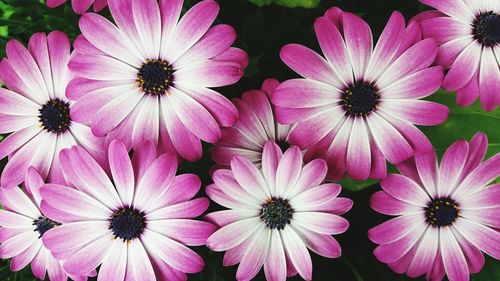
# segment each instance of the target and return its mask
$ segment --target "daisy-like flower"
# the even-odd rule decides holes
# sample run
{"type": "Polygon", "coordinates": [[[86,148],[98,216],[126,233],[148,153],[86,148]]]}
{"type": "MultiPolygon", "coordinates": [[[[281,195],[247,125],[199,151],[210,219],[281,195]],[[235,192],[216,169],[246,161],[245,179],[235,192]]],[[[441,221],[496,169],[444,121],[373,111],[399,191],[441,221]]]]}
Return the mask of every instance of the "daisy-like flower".
{"type": "Polygon", "coordinates": [[[212,150],[212,157],[218,164],[228,167],[233,156],[242,156],[250,160],[252,163],[260,168],[263,148],[268,140],[274,140],[281,148],[283,152],[291,146],[288,140],[288,136],[291,129],[292,125],[283,125],[278,123],[275,118],[274,109],[269,100],[272,93],[279,84],[278,80],[274,79],[266,79],[262,86],[262,90],[253,90],[243,93],[242,98],[233,100],[239,113],[239,119],[235,125],[231,127],[222,129],[222,136],[220,140],[212,150]]]}
{"type": "Polygon", "coordinates": [[[400,163],[415,154],[426,153],[432,149],[430,142],[414,125],[435,125],[443,122],[448,117],[448,108],[440,104],[419,99],[434,93],[441,85],[443,72],[441,67],[429,67],[437,54],[437,46],[432,39],[420,40],[420,32],[417,22],[405,27],[405,18],[398,12],[394,12],[381,35],[376,47],[372,47],[372,35],[369,25],[356,15],[331,7],[324,16],[317,19],[314,25],[319,44],[327,60],[306,47],[296,44],[289,44],[282,48],[280,56],[287,65],[304,78],[288,80],[280,84],[272,95],[272,102],[277,106],[276,111],[278,122],[286,124],[297,122],[288,139],[302,149],[307,149],[312,158],[323,157],[329,162],[329,179],[341,179],[345,173],[355,180],[364,180],[369,177],[379,179],[386,176],[386,160],[392,163],[400,163]]]}
{"type": "Polygon", "coordinates": [[[66,87],[72,76],[67,67],[70,56],[70,42],[67,36],[63,32],[54,31],[47,36],[43,33],[37,33],[32,36],[26,49],[20,42],[13,40],[8,42],[6,48],[7,58],[2,59],[0,66],[0,79],[9,89],[0,88],[0,134],[13,133],[0,143],[0,160],[9,155],[9,161],[2,172],[1,181],[1,187],[9,187],[17,185],[23,181],[29,166],[34,166],[41,176],[52,182],[62,182],[62,177],[59,160],[57,156],[60,150],[77,144],[82,146],[100,161],[105,160],[104,139],[95,137],[88,126],[76,122],[70,117],[70,113],[73,109],[72,104],[65,96],[66,87]]]}
{"type": "Polygon", "coordinates": [[[42,239],[45,246],[58,258],[64,260],[64,269],[69,273],[77,275],[89,272],[100,266],[97,280],[119,281],[124,280],[186,280],[186,273],[195,273],[201,271],[204,266],[203,258],[184,245],[203,245],[216,228],[212,224],[191,219],[200,215],[207,209],[210,201],[206,198],[191,199],[199,192],[201,182],[195,174],[187,174],[176,176],[177,160],[174,155],[164,154],[157,158],[155,147],[151,142],[146,142],[137,149],[131,162],[126,148],[120,141],[112,141],[108,153],[112,177],[112,181],[86,151],[77,146],[63,150],[60,154],[64,175],[68,183],[72,184],[75,188],[54,184],[46,184],[41,187],[40,192],[42,196],[42,210],[48,218],[62,223],[62,225],[47,231],[42,239]]]}
{"type": "MultiPolygon", "coordinates": [[[[94,4],[94,11],[97,12],[101,11],[103,9],[107,6],[107,0],[71,0],[71,4],[74,11],[76,13],[80,15],[84,13],[89,9],[92,4],[94,4]]],[[[51,8],[54,8],[59,6],[66,2],[68,0],[47,0],[47,6],[51,8]]]]}
{"type": "Polygon", "coordinates": [[[351,199],[337,197],[341,190],[341,186],[337,184],[322,184],[327,172],[327,165],[323,159],[316,159],[303,166],[301,153],[297,146],[292,146],[283,154],[279,146],[270,140],[264,147],[262,159],[262,169],[258,170],[248,159],[236,155],[231,162],[231,170],[221,169],[214,172],[213,177],[214,183],[206,188],[207,195],[218,204],[230,209],[211,213],[206,217],[220,228],[207,239],[207,246],[214,251],[226,251],[223,262],[225,266],[239,264],[236,276],[237,280],[251,280],[263,266],[267,280],[283,280],[298,273],[303,279],[312,280],[312,262],[307,248],[325,257],[335,258],[341,255],[340,244],[330,235],[344,233],[350,224],[340,216],[352,208],[351,199]]]}
{"type": "Polygon", "coordinates": [[[229,100],[208,87],[219,87],[235,83],[240,79],[248,61],[246,53],[239,49],[230,47],[236,37],[236,32],[232,27],[222,24],[211,27],[219,11],[216,1],[206,0],[194,5],[179,21],[183,0],[121,0],[109,0],[109,7],[117,26],[100,15],[88,13],[81,17],[80,26],[83,35],[75,44],[76,55],[71,59],[69,67],[78,77],[70,83],[68,97],[77,100],[72,116],[76,121],[91,122],[92,132],[98,136],[108,135],[108,139],[119,139],[128,147],[135,147],[147,139],[157,143],[161,152],[175,152],[191,162],[200,159],[202,152],[201,140],[214,144],[221,136],[220,126],[232,126],[238,118],[237,109],[229,100]]]}
{"type": "Polygon", "coordinates": [[[500,153],[483,162],[487,146],[487,138],[483,133],[479,133],[469,142],[462,140],[456,142],[447,149],[438,168],[435,152],[413,158],[401,164],[398,168],[402,174],[390,174],[381,183],[383,190],[375,193],[371,199],[371,207],[381,213],[397,217],[371,229],[368,234],[371,240],[379,245],[373,253],[381,262],[386,263],[396,272],[405,273],[412,278],[426,273],[427,280],[440,281],[446,275],[450,281],[460,281],[469,280],[470,273],[478,273],[484,264],[483,252],[500,260],[500,212],[500,184],[491,184],[500,174],[500,153]]]}
{"type": "MultiPolygon", "coordinates": [[[[53,257],[49,250],[42,244],[42,239],[46,232],[51,229],[60,225],[60,223],[47,218],[40,209],[41,196],[39,190],[40,186],[44,184],[43,180],[38,174],[34,168],[30,168],[27,173],[24,186],[24,191],[19,188],[0,188],[0,202],[3,208],[0,212],[0,258],[5,259],[12,258],[10,265],[11,271],[18,271],[31,263],[32,272],[37,279],[44,280],[47,272],[50,280],[55,281],[64,281],[68,279],[68,275],[64,270],[61,262],[53,257]]],[[[81,277],[69,276],[74,280],[86,280],[86,277],[81,277]]]]}
{"type": "Polygon", "coordinates": [[[427,11],[414,18],[421,23],[422,30],[424,37],[434,38],[440,45],[436,62],[448,70],[443,82],[443,87],[448,91],[457,91],[456,101],[461,106],[469,106],[479,97],[483,109],[490,111],[495,109],[500,103],[500,2],[496,0],[482,0],[478,1],[466,0],[419,0],[423,3],[437,9],[439,11],[427,11]]]}

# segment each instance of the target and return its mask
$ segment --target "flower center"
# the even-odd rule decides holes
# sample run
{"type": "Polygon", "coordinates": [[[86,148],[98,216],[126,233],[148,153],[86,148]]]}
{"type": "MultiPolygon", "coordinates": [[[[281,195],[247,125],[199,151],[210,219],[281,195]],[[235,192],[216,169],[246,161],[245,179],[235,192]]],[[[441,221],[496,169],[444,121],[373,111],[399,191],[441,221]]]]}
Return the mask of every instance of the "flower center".
{"type": "Polygon", "coordinates": [[[145,214],[131,207],[122,207],[113,212],[113,214],[108,220],[110,224],[109,229],[111,229],[115,237],[123,239],[124,241],[128,241],[138,237],[141,235],[145,228],[146,224],[145,214]]]}
{"type": "Polygon", "coordinates": [[[473,27],[473,32],[474,38],[485,46],[493,46],[500,43],[500,15],[490,11],[491,12],[482,13],[477,16],[474,22],[473,27]]]}
{"type": "Polygon", "coordinates": [[[290,148],[291,145],[285,140],[276,140],[275,143],[279,146],[282,151],[283,152],[284,152],[289,148],[290,148]]]}
{"type": "Polygon", "coordinates": [[[57,98],[49,100],[46,104],[45,103],[39,111],[39,120],[43,128],[49,132],[59,133],[63,133],[68,129],[71,122],[70,114],[69,103],[63,101],[57,98]]]}
{"type": "Polygon", "coordinates": [[[147,60],[142,65],[138,72],[136,81],[138,85],[144,93],[149,94],[163,95],[173,84],[173,80],[174,78],[172,66],[167,62],[163,60],[156,59],[154,60],[147,60]]]}
{"type": "Polygon", "coordinates": [[[377,93],[376,88],[372,84],[362,81],[358,81],[360,82],[356,82],[344,91],[343,99],[343,103],[344,107],[348,114],[355,116],[365,116],[369,114],[377,108],[378,101],[380,97],[377,93]]]}
{"type": "Polygon", "coordinates": [[[284,229],[285,226],[290,223],[290,219],[292,218],[293,210],[287,200],[279,198],[275,198],[273,197],[261,206],[262,208],[260,213],[260,217],[263,222],[271,229],[284,229]]]}
{"type": "Polygon", "coordinates": [[[41,216],[37,219],[32,222],[35,227],[34,231],[40,232],[39,233],[39,238],[41,238],[44,234],[44,233],[53,228],[60,225],[60,223],[53,221],[49,219],[44,216],[41,216]]]}
{"type": "Polygon", "coordinates": [[[438,226],[438,227],[451,225],[456,219],[459,213],[459,207],[457,203],[453,200],[449,198],[438,198],[440,199],[435,199],[430,202],[426,208],[426,212],[427,222],[434,226],[438,226]]]}

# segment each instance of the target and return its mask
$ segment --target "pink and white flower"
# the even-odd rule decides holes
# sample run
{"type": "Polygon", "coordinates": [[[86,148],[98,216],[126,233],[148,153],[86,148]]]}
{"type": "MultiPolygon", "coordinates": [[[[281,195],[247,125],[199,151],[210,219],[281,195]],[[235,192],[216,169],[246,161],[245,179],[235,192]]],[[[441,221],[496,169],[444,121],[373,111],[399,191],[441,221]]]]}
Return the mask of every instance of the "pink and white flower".
{"type": "Polygon", "coordinates": [[[137,149],[131,161],[124,145],[118,141],[112,141],[108,152],[112,177],[112,181],[87,152],[78,146],[63,150],[60,155],[66,180],[75,188],[54,184],[43,185],[40,190],[43,199],[41,204],[42,210],[47,217],[63,224],[46,232],[42,239],[45,246],[58,258],[64,260],[64,269],[71,274],[83,274],[91,271],[100,266],[97,280],[186,280],[186,273],[195,273],[201,271],[205,265],[203,259],[185,245],[196,246],[205,244],[207,237],[211,235],[216,228],[212,224],[191,219],[200,215],[207,209],[210,201],[206,198],[191,199],[198,193],[201,183],[198,177],[192,173],[176,176],[177,160],[174,155],[166,154],[157,157],[155,147],[151,142],[146,142],[137,149]]]}
{"type": "Polygon", "coordinates": [[[483,252],[500,260],[500,212],[500,184],[489,184],[500,175],[500,153],[483,162],[487,146],[486,134],[477,133],[470,142],[459,140],[449,147],[444,154],[439,167],[434,152],[413,158],[397,166],[402,175],[390,174],[381,183],[383,190],[375,193],[371,199],[371,207],[381,213],[397,217],[369,230],[368,237],[379,245],[373,253],[381,262],[386,263],[397,273],[405,273],[412,278],[426,273],[427,280],[440,281],[446,274],[449,281],[460,281],[469,280],[470,273],[478,273],[484,264],[483,252]]]}
{"type": "MultiPolygon", "coordinates": [[[[44,184],[43,180],[38,174],[34,168],[30,168],[27,173],[23,190],[19,188],[0,188],[0,199],[3,209],[0,209],[0,258],[5,259],[12,258],[10,265],[11,271],[18,271],[31,263],[32,271],[35,277],[41,280],[45,279],[47,273],[50,280],[55,281],[64,281],[68,279],[68,275],[64,270],[61,262],[53,257],[49,250],[42,244],[42,239],[47,231],[60,225],[60,223],[47,218],[40,209],[41,198],[39,190],[40,186],[44,184]]],[[[86,280],[86,277],[81,277],[69,276],[74,280],[86,280]]]]}
{"type": "Polygon", "coordinates": [[[287,276],[299,275],[306,280],[312,280],[312,262],[307,248],[325,257],[334,258],[341,256],[341,247],[331,235],[345,232],[349,225],[348,221],[340,216],[350,210],[352,203],[350,199],[337,197],[341,190],[341,186],[337,184],[322,184],[327,172],[327,166],[324,160],[316,159],[303,166],[302,155],[298,147],[293,146],[284,153],[273,141],[269,141],[264,148],[262,159],[262,169],[258,170],[248,159],[236,155],[231,162],[231,170],[221,169],[214,172],[213,177],[214,183],[206,188],[207,195],[218,204],[230,209],[207,214],[206,218],[221,228],[207,239],[207,246],[214,251],[226,251],[223,262],[225,266],[239,264],[236,276],[237,280],[252,280],[263,265],[267,280],[285,280],[287,276]]]}
{"type": "MultiPolygon", "coordinates": [[[[84,13],[89,9],[92,4],[94,4],[94,11],[97,12],[101,11],[103,9],[107,6],[107,0],[71,0],[71,4],[74,11],[76,13],[80,15],[84,13]]],[[[47,0],[47,6],[51,8],[54,8],[59,6],[66,2],[68,0],[47,0]]]]}
{"type": "Polygon", "coordinates": [[[71,81],[67,96],[77,101],[72,116],[75,120],[91,123],[92,132],[98,136],[107,136],[110,140],[119,139],[128,147],[136,147],[147,139],[157,143],[161,152],[173,152],[190,161],[198,160],[202,153],[201,140],[211,143],[217,142],[221,135],[220,126],[232,126],[238,118],[238,111],[227,98],[209,88],[233,84],[241,78],[248,61],[247,53],[231,46],[237,35],[232,27],[222,24],[211,27],[219,11],[219,5],[213,0],[201,1],[179,18],[183,4],[182,0],[120,0],[109,0],[109,7],[115,21],[116,26],[100,15],[88,13],[81,17],[80,26],[83,36],[78,38],[75,47],[76,54],[70,62],[69,67],[79,77],[71,81]]]}
{"type": "Polygon", "coordinates": [[[88,126],[76,122],[70,117],[70,113],[73,109],[73,105],[65,96],[67,84],[73,77],[68,69],[67,65],[70,58],[70,41],[65,33],[54,31],[47,35],[43,33],[37,33],[32,36],[26,49],[20,42],[13,40],[8,42],[6,48],[7,58],[2,59],[0,66],[0,79],[9,89],[0,88],[0,134],[13,133],[0,143],[0,160],[9,155],[9,160],[2,173],[1,180],[1,187],[11,187],[15,186],[23,181],[29,166],[34,166],[41,176],[52,182],[62,182],[62,176],[57,155],[61,149],[79,144],[99,160],[105,160],[104,139],[95,137],[88,126]]]}
{"type": "Polygon", "coordinates": [[[448,70],[443,82],[443,87],[448,91],[457,91],[456,99],[459,106],[469,106],[479,97],[483,110],[493,111],[500,103],[500,5],[498,0],[467,1],[461,0],[419,0],[424,4],[428,5],[438,10],[423,12],[414,19],[421,23],[423,37],[434,38],[440,45],[436,63],[448,70]]]}
{"type": "Polygon", "coordinates": [[[448,108],[443,105],[421,99],[434,93],[441,85],[443,72],[441,67],[430,67],[437,53],[437,46],[433,39],[420,40],[421,34],[417,23],[409,24],[406,28],[404,17],[398,12],[393,12],[374,49],[369,25],[356,15],[333,8],[315,21],[315,31],[325,59],[307,47],[296,44],[290,44],[283,47],[280,56],[287,65],[304,78],[285,81],[278,86],[271,99],[276,106],[277,120],[284,124],[297,123],[289,136],[289,141],[296,144],[302,149],[310,149],[306,158],[324,157],[329,165],[329,179],[340,179],[346,174],[357,181],[369,178],[382,179],[386,174],[386,160],[393,164],[403,161],[415,154],[427,153],[433,147],[425,136],[415,125],[438,125],[448,117],[448,108]]]}
{"type": "Polygon", "coordinates": [[[284,151],[290,147],[288,140],[288,135],[293,125],[283,125],[278,123],[275,118],[274,107],[270,101],[271,94],[279,84],[279,81],[275,79],[266,79],[262,86],[262,90],[254,90],[248,91],[243,94],[241,99],[237,98],[233,100],[239,113],[239,119],[235,125],[231,127],[222,129],[222,136],[220,140],[212,149],[212,157],[217,164],[228,167],[233,156],[241,156],[249,159],[252,163],[260,168],[263,148],[267,141],[272,140],[276,142],[281,148],[284,151]]]}

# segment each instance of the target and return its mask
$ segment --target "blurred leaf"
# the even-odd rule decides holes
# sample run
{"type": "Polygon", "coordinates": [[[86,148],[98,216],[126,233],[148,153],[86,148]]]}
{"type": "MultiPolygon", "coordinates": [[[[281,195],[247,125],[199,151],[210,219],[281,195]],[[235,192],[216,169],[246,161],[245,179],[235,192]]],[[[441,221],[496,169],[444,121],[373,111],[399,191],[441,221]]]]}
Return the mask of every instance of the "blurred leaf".
{"type": "Polygon", "coordinates": [[[496,281],[500,280],[500,267],[498,261],[497,261],[490,257],[486,256],[486,260],[485,265],[481,271],[479,273],[472,276],[471,281],[496,281]]]}
{"type": "Polygon", "coordinates": [[[356,181],[346,177],[339,182],[338,182],[342,187],[351,191],[359,191],[369,187],[378,183],[378,181],[376,180],[371,180],[371,179],[364,181],[356,181]]]}
{"type": "Polygon", "coordinates": [[[447,147],[457,140],[462,139],[470,140],[473,135],[480,131],[485,133],[488,137],[489,143],[487,155],[490,156],[500,152],[500,109],[491,112],[487,112],[483,110],[478,102],[467,108],[462,108],[457,105],[455,101],[455,94],[447,93],[443,90],[441,90],[427,99],[433,101],[446,105],[450,108],[450,113],[448,118],[442,125],[427,127],[421,127],[422,132],[426,135],[434,146],[439,156],[443,154],[447,147]]]}
{"type": "Polygon", "coordinates": [[[278,5],[291,8],[299,7],[306,8],[314,8],[319,4],[321,0],[248,0],[251,2],[255,4],[260,7],[272,4],[273,3],[277,5],[278,5]]]}

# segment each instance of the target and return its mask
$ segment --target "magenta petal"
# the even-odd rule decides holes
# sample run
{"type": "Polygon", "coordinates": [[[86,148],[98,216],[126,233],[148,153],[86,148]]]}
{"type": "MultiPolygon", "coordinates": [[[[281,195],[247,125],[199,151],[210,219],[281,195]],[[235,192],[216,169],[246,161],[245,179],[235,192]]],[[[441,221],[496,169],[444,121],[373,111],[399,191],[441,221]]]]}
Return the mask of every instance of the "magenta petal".
{"type": "Polygon", "coordinates": [[[422,211],[421,207],[416,206],[397,199],[389,195],[383,191],[378,191],[373,194],[370,200],[370,206],[376,211],[386,215],[401,215],[407,213],[422,211]]]}
{"type": "Polygon", "coordinates": [[[500,103],[500,94],[498,90],[500,87],[500,72],[498,64],[498,55],[500,55],[499,52],[496,58],[494,54],[492,48],[485,48],[482,53],[479,79],[481,96],[480,97],[481,104],[483,108],[487,111],[491,111],[495,109],[500,103]]]}
{"type": "Polygon", "coordinates": [[[416,183],[412,180],[406,177],[402,176],[398,174],[389,174],[385,179],[381,181],[380,185],[388,194],[400,200],[417,206],[426,207],[428,202],[430,198],[423,188],[422,188],[416,183]]]}
{"type": "Polygon", "coordinates": [[[481,47],[478,43],[474,42],[468,46],[457,58],[446,75],[443,81],[443,88],[448,91],[454,91],[459,89],[466,85],[470,80],[473,77],[474,73],[479,65],[481,56],[481,47]]]}
{"type": "Polygon", "coordinates": [[[342,85],[341,82],[336,80],[333,70],[325,59],[312,50],[304,46],[297,44],[288,44],[283,47],[280,52],[280,57],[286,65],[303,77],[327,83],[338,87],[342,85]]]}
{"type": "Polygon", "coordinates": [[[347,50],[350,56],[352,64],[354,77],[360,80],[364,79],[366,74],[365,72],[371,55],[372,55],[373,42],[371,30],[367,23],[359,17],[350,13],[342,13],[342,21],[343,29],[347,50]]]}
{"type": "Polygon", "coordinates": [[[271,233],[269,248],[264,265],[264,269],[265,275],[267,280],[272,281],[279,281],[286,280],[286,261],[283,243],[279,234],[278,230],[272,230],[271,233]]]}
{"type": "Polygon", "coordinates": [[[443,261],[444,266],[446,273],[450,280],[469,280],[469,272],[466,259],[459,245],[450,228],[441,228],[440,231],[440,250],[442,255],[443,261]]]}

